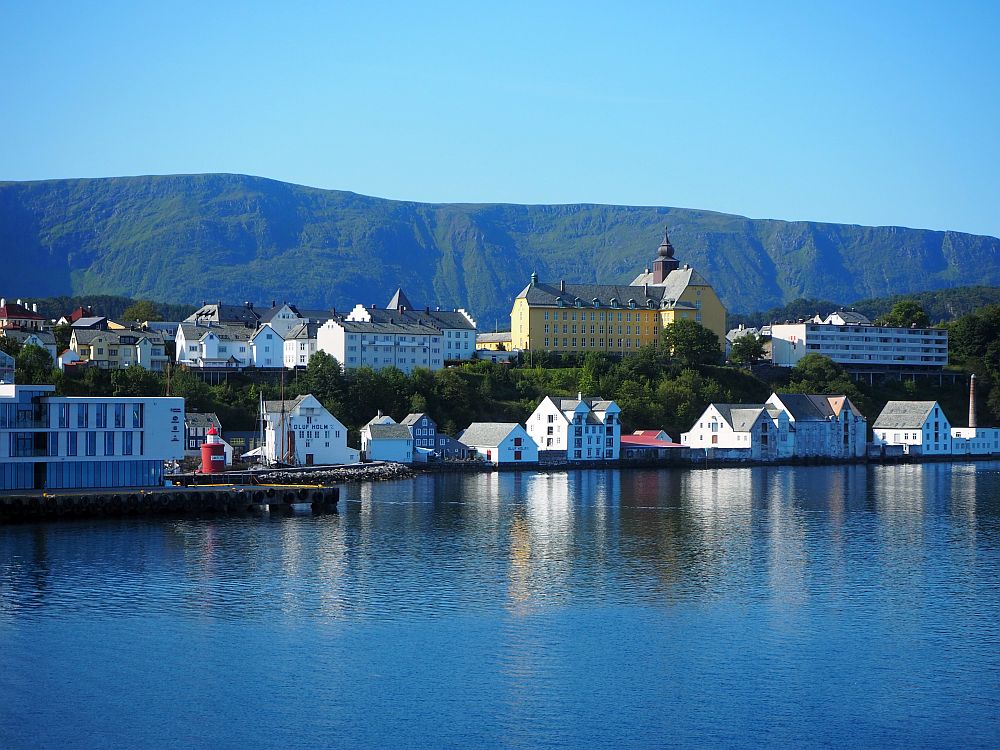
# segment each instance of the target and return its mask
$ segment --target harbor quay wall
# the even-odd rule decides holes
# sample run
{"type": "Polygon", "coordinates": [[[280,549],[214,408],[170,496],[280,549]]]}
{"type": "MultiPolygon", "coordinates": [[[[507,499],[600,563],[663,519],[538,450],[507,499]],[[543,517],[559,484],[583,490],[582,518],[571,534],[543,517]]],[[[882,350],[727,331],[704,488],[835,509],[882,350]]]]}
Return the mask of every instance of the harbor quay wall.
{"type": "Polygon", "coordinates": [[[309,504],[317,511],[334,509],[339,499],[339,488],[315,486],[192,486],[149,489],[119,489],[55,492],[25,492],[0,494],[0,523],[80,518],[140,516],[228,515],[259,511],[264,508],[287,508],[294,504],[309,504]]]}

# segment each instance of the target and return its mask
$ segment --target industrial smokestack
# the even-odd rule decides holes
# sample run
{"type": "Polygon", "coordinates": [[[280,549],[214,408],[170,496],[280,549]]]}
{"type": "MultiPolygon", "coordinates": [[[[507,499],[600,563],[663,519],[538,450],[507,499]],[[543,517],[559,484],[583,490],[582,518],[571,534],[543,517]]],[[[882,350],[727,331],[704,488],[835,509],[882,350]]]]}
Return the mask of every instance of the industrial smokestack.
{"type": "Polygon", "coordinates": [[[969,417],[968,421],[970,429],[977,427],[975,409],[975,376],[973,373],[970,378],[969,412],[969,417]]]}

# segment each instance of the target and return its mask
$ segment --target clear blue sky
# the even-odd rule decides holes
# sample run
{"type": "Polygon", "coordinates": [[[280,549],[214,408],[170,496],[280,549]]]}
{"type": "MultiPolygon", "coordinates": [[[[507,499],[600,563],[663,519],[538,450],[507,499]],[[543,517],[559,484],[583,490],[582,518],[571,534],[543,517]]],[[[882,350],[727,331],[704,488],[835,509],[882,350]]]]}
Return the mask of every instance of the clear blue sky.
{"type": "Polygon", "coordinates": [[[628,3],[373,3],[61,2],[0,0],[0,180],[204,172],[237,172],[385,197],[425,201],[549,203],[588,202],[695,207],[762,217],[951,229],[1000,236],[1000,2],[975,3],[628,3]]]}

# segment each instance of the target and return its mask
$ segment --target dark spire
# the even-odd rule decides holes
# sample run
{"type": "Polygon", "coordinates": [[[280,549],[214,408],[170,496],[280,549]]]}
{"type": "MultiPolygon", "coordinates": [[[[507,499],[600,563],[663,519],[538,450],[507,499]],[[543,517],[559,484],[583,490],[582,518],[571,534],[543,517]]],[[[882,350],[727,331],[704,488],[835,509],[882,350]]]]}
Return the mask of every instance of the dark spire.
{"type": "Polygon", "coordinates": [[[664,226],[664,234],[663,239],[658,249],[657,257],[653,263],[653,285],[663,284],[667,276],[673,271],[678,269],[680,263],[674,257],[674,249],[668,237],[668,228],[664,226]]]}
{"type": "Polygon", "coordinates": [[[658,256],[662,258],[674,258],[674,249],[668,237],[668,227],[665,225],[663,239],[658,249],[658,256]]]}

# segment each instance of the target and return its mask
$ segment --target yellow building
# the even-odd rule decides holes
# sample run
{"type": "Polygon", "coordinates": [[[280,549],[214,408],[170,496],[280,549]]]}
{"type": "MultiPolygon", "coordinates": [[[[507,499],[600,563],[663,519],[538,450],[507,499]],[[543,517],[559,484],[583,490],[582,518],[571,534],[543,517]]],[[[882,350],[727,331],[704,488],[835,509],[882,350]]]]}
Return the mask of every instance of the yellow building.
{"type": "Polygon", "coordinates": [[[511,335],[513,348],[522,350],[577,351],[599,350],[620,353],[634,352],[643,345],[658,341],[661,330],[674,321],[688,319],[698,322],[716,334],[721,350],[724,345],[726,329],[726,310],[711,286],[698,272],[674,259],[674,250],[665,231],[652,271],[647,269],[628,285],[541,283],[536,273],[532,274],[530,283],[515,299],[511,314],[511,335]]]}

